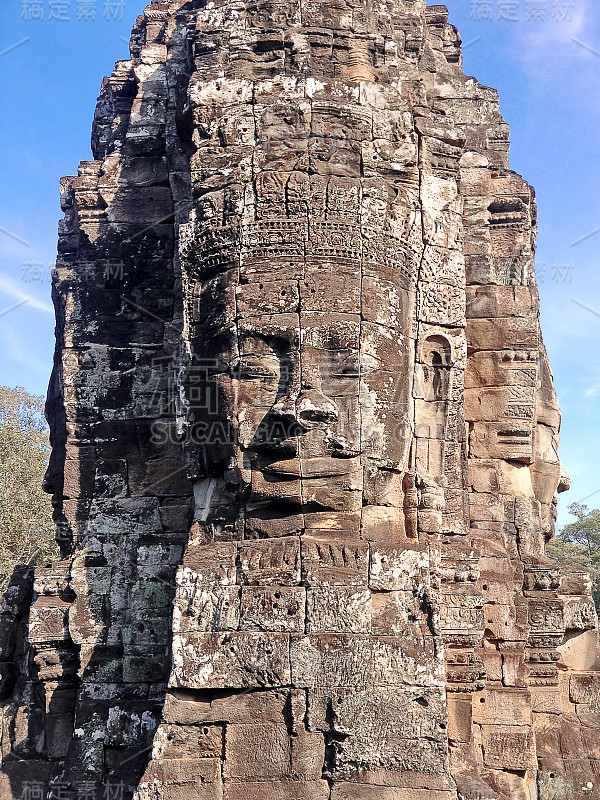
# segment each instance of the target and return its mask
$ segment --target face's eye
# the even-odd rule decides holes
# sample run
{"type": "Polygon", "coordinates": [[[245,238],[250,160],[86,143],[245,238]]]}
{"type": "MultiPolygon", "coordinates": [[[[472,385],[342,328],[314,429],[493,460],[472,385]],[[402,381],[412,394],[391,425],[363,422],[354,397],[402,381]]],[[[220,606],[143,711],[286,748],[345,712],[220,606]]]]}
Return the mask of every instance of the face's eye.
{"type": "Polygon", "coordinates": [[[345,350],[341,350],[336,354],[331,353],[329,362],[322,364],[321,369],[322,375],[328,375],[332,378],[355,378],[360,376],[360,355],[358,351],[345,350]]]}
{"type": "Polygon", "coordinates": [[[335,365],[332,373],[332,377],[341,378],[356,378],[363,377],[379,367],[379,363],[378,359],[368,354],[360,354],[356,353],[349,356],[343,361],[335,365]]]}
{"type": "Polygon", "coordinates": [[[343,365],[336,367],[332,374],[332,377],[339,378],[343,378],[360,377],[361,369],[359,363],[348,363],[343,365]]]}
{"type": "Polygon", "coordinates": [[[379,359],[367,353],[361,353],[361,376],[365,376],[372,372],[381,368],[381,363],[379,359]]]}
{"type": "Polygon", "coordinates": [[[237,364],[232,367],[232,376],[239,380],[258,380],[269,381],[278,380],[279,374],[275,360],[265,357],[247,355],[242,357],[237,364]]]}

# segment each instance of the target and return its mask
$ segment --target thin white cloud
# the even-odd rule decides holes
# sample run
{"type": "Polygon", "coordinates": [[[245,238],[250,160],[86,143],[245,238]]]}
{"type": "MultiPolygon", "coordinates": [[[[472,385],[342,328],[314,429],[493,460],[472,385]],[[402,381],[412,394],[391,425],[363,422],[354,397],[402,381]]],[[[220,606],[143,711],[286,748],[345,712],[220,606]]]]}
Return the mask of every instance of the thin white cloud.
{"type": "MultiPolygon", "coordinates": [[[[583,64],[593,62],[600,57],[592,51],[600,46],[596,33],[597,29],[598,9],[591,0],[574,0],[571,16],[564,20],[553,19],[550,6],[544,23],[522,20],[518,27],[518,34],[515,40],[514,56],[525,66],[531,79],[544,81],[553,80],[572,70],[580,71],[583,64]]],[[[580,80],[582,92],[588,92],[590,75],[587,79],[580,80]]]]}
{"type": "MultiPolygon", "coordinates": [[[[570,43],[573,38],[584,34],[586,30],[590,30],[591,5],[588,0],[574,0],[571,11],[562,17],[555,15],[555,10],[548,7],[544,22],[522,19],[519,26],[522,37],[534,51],[546,52],[553,49],[557,43],[570,43]]],[[[522,53],[525,58],[534,57],[540,53],[529,50],[522,53]]]]}
{"type": "MultiPolygon", "coordinates": [[[[4,273],[0,272],[0,293],[18,301],[26,301],[28,307],[47,313],[53,313],[53,309],[50,304],[41,300],[25,290],[24,286],[9,276],[4,273]]],[[[0,306],[0,312],[4,309],[0,306]]]]}
{"type": "Polygon", "coordinates": [[[593,384],[585,390],[584,395],[587,399],[591,398],[596,397],[600,395],[600,380],[599,380],[593,384]]]}

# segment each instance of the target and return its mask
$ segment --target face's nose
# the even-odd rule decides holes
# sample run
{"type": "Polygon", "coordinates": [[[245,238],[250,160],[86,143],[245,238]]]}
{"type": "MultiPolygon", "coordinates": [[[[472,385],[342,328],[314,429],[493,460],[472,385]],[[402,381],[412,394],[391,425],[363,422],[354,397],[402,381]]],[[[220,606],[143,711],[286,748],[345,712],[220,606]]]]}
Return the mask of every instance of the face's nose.
{"type": "Polygon", "coordinates": [[[324,394],[321,390],[312,388],[306,388],[301,391],[296,401],[296,417],[302,426],[310,428],[333,424],[339,419],[339,412],[337,407],[333,401],[324,394]]]}
{"type": "Polygon", "coordinates": [[[562,465],[561,466],[561,473],[557,491],[559,494],[570,490],[571,486],[571,481],[570,477],[562,465]]]}
{"type": "Polygon", "coordinates": [[[292,420],[304,430],[335,423],[339,418],[339,411],[334,402],[319,389],[306,387],[293,394],[282,397],[270,410],[277,415],[292,420]]]}
{"type": "Polygon", "coordinates": [[[54,494],[55,492],[54,484],[52,479],[52,475],[50,473],[50,469],[48,468],[45,473],[42,483],[42,491],[47,494],[54,494]]]}

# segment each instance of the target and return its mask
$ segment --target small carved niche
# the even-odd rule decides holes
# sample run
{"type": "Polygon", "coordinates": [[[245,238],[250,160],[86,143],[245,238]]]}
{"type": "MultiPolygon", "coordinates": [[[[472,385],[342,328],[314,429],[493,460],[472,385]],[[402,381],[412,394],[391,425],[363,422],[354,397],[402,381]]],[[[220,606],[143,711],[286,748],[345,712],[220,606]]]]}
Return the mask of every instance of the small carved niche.
{"type": "Polygon", "coordinates": [[[423,395],[425,400],[432,401],[442,401],[448,399],[450,387],[451,349],[450,344],[446,338],[440,335],[431,335],[425,340],[422,351],[423,373],[423,395]]]}

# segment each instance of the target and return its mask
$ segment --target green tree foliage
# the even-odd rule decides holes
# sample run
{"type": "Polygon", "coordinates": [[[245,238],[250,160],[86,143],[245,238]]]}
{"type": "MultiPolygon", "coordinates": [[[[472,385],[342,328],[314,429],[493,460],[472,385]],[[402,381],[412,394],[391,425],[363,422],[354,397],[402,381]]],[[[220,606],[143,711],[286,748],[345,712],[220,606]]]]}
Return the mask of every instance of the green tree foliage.
{"type": "Polygon", "coordinates": [[[595,509],[590,511],[587,506],[575,503],[569,507],[569,513],[575,517],[575,521],[565,526],[547,545],[547,555],[562,564],[583,567],[589,571],[593,586],[593,595],[596,606],[600,609],[600,509],[595,509]]]}
{"type": "Polygon", "coordinates": [[[54,538],[55,527],[52,521],[52,508],[50,499],[42,490],[42,481],[47,465],[49,453],[48,430],[43,413],[43,399],[29,394],[23,389],[0,386],[0,589],[4,589],[16,564],[43,564],[58,558],[58,550],[54,538]]]}

